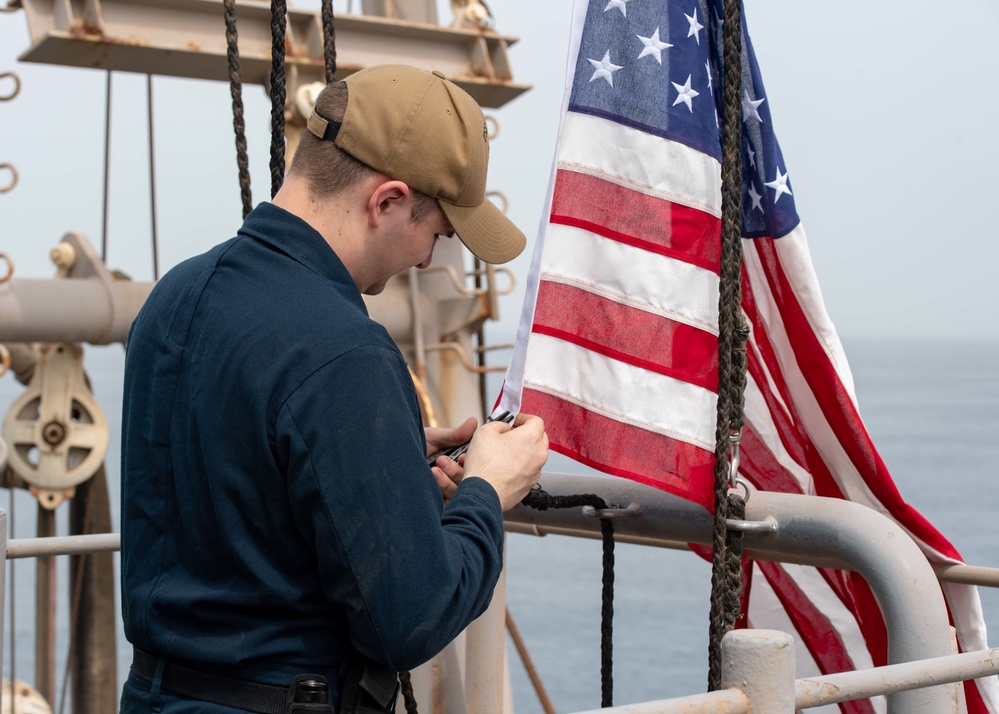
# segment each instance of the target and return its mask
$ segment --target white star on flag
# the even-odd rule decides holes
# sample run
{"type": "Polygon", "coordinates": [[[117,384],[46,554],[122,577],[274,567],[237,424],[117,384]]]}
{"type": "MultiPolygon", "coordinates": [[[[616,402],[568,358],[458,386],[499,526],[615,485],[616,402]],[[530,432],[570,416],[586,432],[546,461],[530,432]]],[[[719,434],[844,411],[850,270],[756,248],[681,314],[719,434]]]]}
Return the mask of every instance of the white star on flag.
{"type": "Polygon", "coordinates": [[[630,0],[609,0],[603,12],[605,12],[613,8],[617,8],[621,10],[622,14],[626,17],[627,16],[626,9],[626,4],[630,0]]]}
{"type": "Polygon", "coordinates": [[[673,45],[660,41],[659,32],[659,28],[657,27],[651,37],[645,37],[636,35],[645,46],[638,57],[640,59],[645,56],[650,55],[654,56],[659,63],[662,64],[662,50],[672,47],[673,45]]]}
{"type": "Polygon", "coordinates": [[[598,61],[587,57],[587,61],[591,63],[595,70],[589,81],[592,82],[598,78],[602,78],[606,79],[609,85],[613,87],[613,73],[624,67],[616,65],[611,62],[609,56],[609,50],[607,50],[602,60],[598,61]]]}
{"type": "Polygon", "coordinates": [[[756,153],[753,148],[751,144],[747,144],[747,150],[751,167],[755,168],[755,157],[756,153]]]}
{"type": "Polygon", "coordinates": [[[691,112],[692,114],[692,99],[700,94],[691,88],[691,76],[689,74],[685,84],[681,85],[675,82],[671,82],[678,92],[678,96],[673,103],[673,107],[682,102],[686,104],[691,112]]]}
{"type": "Polygon", "coordinates": [[[712,88],[712,75],[710,63],[710,60],[705,60],[705,64],[708,80],[708,86],[709,92],[712,88]]]}
{"type": "Polygon", "coordinates": [[[758,107],[765,101],[765,97],[757,100],[752,100],[747,90],[744,89],[744,94],[742,102],[743,114],[743,121],[745,121],[749,118],[753,118],[762,123],[762,119],[758,111],[758,107]]]}
{"type": "Polygon", "coordinates": [[[751,210],[759,210],[763,213],[763,209],[761,203],[762,195],[756,192],[755,185],[751,183],[748,192],[752,202],[752,206],[751,210]]]}
{"type": "Polygon", "coordinates": [[[697,43],[699,46],[699,31],[704,27],[698,22],[697,15],[697,9],[695,6],[692,16],[684,14],[690,25],[687,37],[694,36],[697,43]]]}
{"type": "Polygon", "coordinates": [[[787,184],[788,173],[781,174],[781,173],[778,167],[776,170],[776,177],[774,181],[765,183],[764,186],[774,189],[775,193],[774,203],[776,204],[783,193],[794,196],[787,184]]]}

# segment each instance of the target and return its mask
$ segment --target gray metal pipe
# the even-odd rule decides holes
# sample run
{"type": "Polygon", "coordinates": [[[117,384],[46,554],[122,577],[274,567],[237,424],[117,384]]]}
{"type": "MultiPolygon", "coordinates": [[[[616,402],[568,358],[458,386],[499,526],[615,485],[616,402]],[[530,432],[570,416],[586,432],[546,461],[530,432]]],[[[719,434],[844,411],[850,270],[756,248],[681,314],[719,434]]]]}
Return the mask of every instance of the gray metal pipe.
{"type": "Polygon", "coordinates": [[[925,687],[928,681],[938,685],[996,675],[999,671],[999,648],[959,654],[936,659],[890,665],[862,671],[854,671],[797,680],[795,684],[795,707],[799,709],[811,708],[919,687],[925,687]]]}
{"type": "Polygon", "coordinates": [[[120,534],[114,533],[69,536],[57,536],[37,538],[13,539],[6,541],[6,547],[5,554],[7,559],[14,559],[32,557],[105,552],[120,550],[120,534]]]}
{"type": "Polygon", "coordinates": [[[125,343],[131,324],[153,287],[153,283],[116,280],[106,283],[96,278],[43,279],[14,279],[0,286],[0,342],[85,342],[93,344],[125,343]]]}
{"type": "MultiPolygon", "coordinates": [[[[755,491],[747,504],[747,520],[760,521],[773,516],[780,526],[775,533],[746,533],[746,548],[846,562],[866,578],[886,619],[889,664],[952,654],[950,632],[943,597],[932,568],[918,547],[898,525],[878,512],[855,503],[834,499],[755,491]]],[[[640,504],[632,516],[615,520],[615,531],[630,536],[663,538],[693,543],[711,543],[711,516],[701,507],[660,491],[619,479],[544,474],[541,485],[551,494],[596,493],[609,503],[621,506],[640,504]]],[[[519,506],[506,514],[508,520],[522,524],[599,531],[599,519],[582,515],[577,509],[539,512],[519,506]]],[[[890,712],[946,712],[951,695],[945,686],[895,694],[888,698],[890,712]]]]}

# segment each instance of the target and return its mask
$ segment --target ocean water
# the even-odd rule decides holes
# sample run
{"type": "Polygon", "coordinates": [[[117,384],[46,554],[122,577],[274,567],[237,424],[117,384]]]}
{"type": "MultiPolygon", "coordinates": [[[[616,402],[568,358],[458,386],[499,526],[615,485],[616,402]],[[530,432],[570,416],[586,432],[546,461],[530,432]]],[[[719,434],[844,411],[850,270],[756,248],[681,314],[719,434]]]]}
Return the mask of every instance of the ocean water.
{"type": "MultiPolygon", "coordinates": [[[[918,509],[952,541],[970,564],[999,567],[999,468],[999,342],[845,340],[864,419],[904,498],[918,509]]],[[[710,574],[708,564],[690,552],[617,544],[614,656],[615,703],[629,703],[695,693],[705,689],[710,574]]],[[[508,604],[556,710],[566,712],[597,708],[600,701],[600,542],[553,536],[541,538],[513,534],[508,537],[508,604]]],[[[4,675],[33,681],[34,560],[10,561],[7,576],[15,591],[5,614],[4,675]],[[11,633],[15,650],[11,657],[11,633]]],[[[108,459],[113,518],[117,521],[122,347],[87,348],[86,366],[112,429],[112,443],[108,459]]],[[[12,513],[12,537],[34,536],[36,504],[29,494],[0,494],[0,506],[12,513]]],[[[509,649],[516,711],[525,714],[542,711],[513,647],[509,649]]],[[[980,589],[991,645],[999,641],[999,591],[980,589]]],[[[69,615],[65,596],[58,609],[59,672],[64,667],[69,615]]],[[[5,410],[22,389],[10,376],[0,380],[0,405],[5,410]]],[[[123,681],[130,661],[130,649],[122,639],[119,651],[119,681],[123,681]]],[[[573,463],[554,454],[548,465],[552,471],[575,471],[573,463]]],[[[68,592],[67,559],[60,558],[59,592],[68,592]]],[[[64,507],[59,514],[59,533],[68,532],[64,507]]]]}

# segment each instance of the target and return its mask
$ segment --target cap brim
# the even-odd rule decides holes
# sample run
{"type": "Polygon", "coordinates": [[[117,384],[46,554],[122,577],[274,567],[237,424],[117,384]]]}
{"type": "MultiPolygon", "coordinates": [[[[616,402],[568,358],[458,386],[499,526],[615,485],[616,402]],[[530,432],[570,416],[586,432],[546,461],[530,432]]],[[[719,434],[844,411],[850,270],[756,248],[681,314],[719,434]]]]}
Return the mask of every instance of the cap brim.
{"type": "Polygon", "coordinates": [[[438,197],[438,202],[458,237],[471,252],[487,263],[496,264],[508,262],[520,254],[526,246],[526,236],[506,216],[496,205],[486,198],[479,206],[470,207],[454,205],[438,197]]]}

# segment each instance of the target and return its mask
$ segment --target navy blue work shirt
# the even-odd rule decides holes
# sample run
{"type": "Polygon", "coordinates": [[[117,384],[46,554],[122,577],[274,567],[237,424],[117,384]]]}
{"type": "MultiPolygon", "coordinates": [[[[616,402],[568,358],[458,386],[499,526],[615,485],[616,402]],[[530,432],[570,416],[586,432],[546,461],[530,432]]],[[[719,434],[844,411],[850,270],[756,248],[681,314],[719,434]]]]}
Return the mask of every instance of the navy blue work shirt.
{"type": "MultiPolygon", "coordinates": [[[[135,647],[204,671],[282,686],[300,672],[324,673],[333,683],[340,661],[351,648],[399,671],[428,661],[487,607],[502,566],[502,512],[495,489],[481,478],[467,477],[446,507],[427,462],[420,411],[406,363],[384,328],[371,320],[350,274],[320,234],[296,216],[265,202],[251,213],[235,238],[177,266],[159,281],[131,328],[125,367],[122,452],[122,592],[125,635],[135,647]]],[[[147,685],[131,676],[123,697],[123,711],[147,685]]]]}

